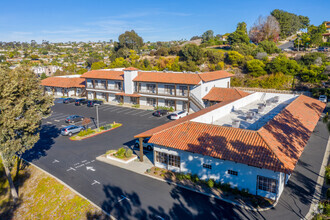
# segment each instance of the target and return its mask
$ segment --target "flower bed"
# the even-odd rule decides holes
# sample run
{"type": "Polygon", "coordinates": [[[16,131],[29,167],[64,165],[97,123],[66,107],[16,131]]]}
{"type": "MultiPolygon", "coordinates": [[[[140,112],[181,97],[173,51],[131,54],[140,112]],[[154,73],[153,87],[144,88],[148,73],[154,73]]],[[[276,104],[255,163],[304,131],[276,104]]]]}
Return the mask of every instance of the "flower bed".
{"type": "Polygon", "coordinates": [[[117,161],[117,162],[128,163],[136,159],[137,157],[137,155],[133,155],[133,151],[130,149],[126,149],[122,147],[117,150],[111,150],[106,152],[106,157],[109,159],[117,161]]]}
{"type": "Polygon", "coordinates": [[[116,128],[122,126],[122,124],[113,122],[115,123],[104,125],[106,126],[102,126],[98,129],[90,129],[84,130],[78,133],[77,135],[70,137],[70,140],[82,140],[91,137],[107,132],[116,128]]]}
{"type": "Polygon", "coordinates": [[[266,208],[271,206],[275,201],[262,197],[250,194],[247,189],[239,190],[237,187],[233,188],[228,183],[224,183],[216,182],[212,179],[206,180],[202,180],[196,175],[186,174],[173,172],[168,170],[156,167],[151,167],[153,168],[147,170],[146,174],[171,182],[187,187],[200,192],[210,194],[244,205],[256,208],[266,208]]]}

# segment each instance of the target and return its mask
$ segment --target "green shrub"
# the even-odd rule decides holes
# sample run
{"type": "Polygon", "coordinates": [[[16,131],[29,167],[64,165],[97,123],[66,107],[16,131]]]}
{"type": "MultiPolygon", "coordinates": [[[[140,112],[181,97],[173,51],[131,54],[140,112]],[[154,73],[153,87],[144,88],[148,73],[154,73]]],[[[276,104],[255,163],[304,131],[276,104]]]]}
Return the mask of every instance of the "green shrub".
{"type": "Polygon", "coordinates": [[[330,197],[330,188],[328,188],[326,193],[326,197],[329,201],[330,197]]]}
{"type": "Polygon", "coordinates": [[[184,180],[184,174],[182,173],[177,173],[175,174],[177,179],[177,180],[181,181],[184,180]]]}
{"type": "Polygon", "coordinates": [[[113,127],[111,128],[116,128],[121,126],[123,124],[117,123],[115,124],[110,125],[113,127]]]}
{"type": "Polygon", "coordinates": [[[329,184],[330,184],[330,166],[327,166],[326,169],[325,173],[326,179],[326,183],[329,184]]]}
{"type": "Polygon", "coordinates": [[[123,158],[126,151],[125,148],[121,147],[123,148],[119,148],[116,154],[118,157],[123,158]]]}
{"type": "Polygon", "coordinates": [[[249,191],[248,189],[242,189],[240,192],[241,195],[245,197],[249,197],[250,196],[249,191]]]}
{"type": "Polygon", "coordinates": [[[151,171],[151,169],[147,169],[147,171],[145,172],[150,173],[151,171]]]}
{"type": "Polygon", "coordinates": [[[86,129],[88,130],[83,130],[78,133],[78,136],[81,137],[82,137],[95,133],[95,130],[93,130],[90,128],[86,129]]]}
{"type": "Polygon", "coordinates": [[[102,126],[101,125],[100,130],[105,130],[105,128],[106,127],[102,126]]]}
{"type": "Polygon", "coordinates": [[[158,110],[167,110],[171,112],[175,111],[174,110],[174,108],[172,107],[158,106],[153,109],[158,110]]]}
{"type": "Polygon", "coordinates": [[[191,180],[195,183],[199,182],[199,178],[197,174],[193,174],[191,177],[191,180]]]}
{"type": "Polygon", "coordinates": [[[214,186],[214,180],[212,179],[210,179],[207,181],[207,185],[211,188],[215,187],[214,186]]]}
{"type": "Polygon", "coordinates": [[[223,183],[225,184],[221,184],[221,189],[226,192],[226,191],[230,191],[231,189],[231,185],[228,183],[223,183]]]}
{"type": "Polygon", "coordinates": [[[134,105],[131,106],[135,108],[140,108],[140,104],[136,104],[134,105]]]}
{"type": "Polygon", "coordinates": [[[235,196],[236,195],[240,193],[240,189],[239,191],[238,187],[234,187],[232,190],[232,192],[235,196]]]}
{"type": "Polygon", "coordinates": [[[131,149],[127,149],[125,153],[126,158],[130,158],[132,156],[133,152],[131,149]]]}
{"type": "Polygon", "coordinates": [[[191,180],[191,175],[192,174],[188,173],[184,175],[184,179],[191,180]]]}

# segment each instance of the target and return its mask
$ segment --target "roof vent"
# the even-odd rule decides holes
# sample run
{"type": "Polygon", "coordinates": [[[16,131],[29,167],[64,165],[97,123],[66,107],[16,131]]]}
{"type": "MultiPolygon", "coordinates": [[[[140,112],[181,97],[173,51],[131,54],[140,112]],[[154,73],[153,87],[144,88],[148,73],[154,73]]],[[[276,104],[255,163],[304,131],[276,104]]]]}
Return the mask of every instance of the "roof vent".
{"type": "Polygon", "coordinates": [[[274,103],[278,103],[279,101],[279,96],[275,96],[275,98],[274,96],[272,102],[274,103]]]}
{"type": "Polygon", "coordinates": [[[232,121],[232,127],[237,128],[241,127],[240,126],[240,121],[236,119],[232,121]]]}
{"type": "Polygon", "coordinates": [[[261,105],[259,105],[258,108],[258,113],[260,113],[264,112],[265,108],[265,105],[263,104],[261,105]]]}
{"type": "Polygon", "coordinates": [[[272,98],[267,100],[266,101],[266,106],[270,106],[271,105],[273,101],[272,98]]]}

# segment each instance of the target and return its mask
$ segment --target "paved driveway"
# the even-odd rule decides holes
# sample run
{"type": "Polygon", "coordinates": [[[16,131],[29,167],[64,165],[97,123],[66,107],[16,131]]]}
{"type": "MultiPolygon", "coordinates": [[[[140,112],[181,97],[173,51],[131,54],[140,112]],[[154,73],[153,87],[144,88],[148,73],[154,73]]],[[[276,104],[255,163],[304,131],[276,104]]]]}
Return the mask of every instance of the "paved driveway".
{"type": "Polygon", "coordinates": [[[220,201],[177,187],[113,166],[95,160],[96,156],[103,154],[107,149],[116,149],[124,145],[133,144],[132,137],[136,134],[167,122],[168,118],[154,118],[149,111],[104,105],[100,107],[100,121],[106,123],[115,121],[123,124],[123,126],[107,133],[81,141],[71,141],[66,137],[58,136],[58,129],[63,124],[62,120],[68,115],[75,114],[91,117],[95,117],[95,108],[77,107],[72,104],[67,105],[57,104],[53,107],[54,115],[44,121],[44,127],[41,134],[41,139],[31,151],[26,153],[24,157],[63,181],[114,216],[119,219],[246,219],[299,219],[306,215],[308,210],[328,138],[328,134],[324,125],[320,122],[316,128],[308,144],[275,209],[260,213],[244,210],[220,201]]]}

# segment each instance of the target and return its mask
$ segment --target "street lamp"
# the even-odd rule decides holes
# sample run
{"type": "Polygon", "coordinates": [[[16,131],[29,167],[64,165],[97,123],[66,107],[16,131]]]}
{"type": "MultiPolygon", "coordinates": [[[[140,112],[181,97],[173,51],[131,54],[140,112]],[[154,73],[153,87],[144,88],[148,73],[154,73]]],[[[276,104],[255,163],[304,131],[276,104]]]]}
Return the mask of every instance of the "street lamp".
{"type": "Polygon", "coordinates": [[[97,127],[99,131],[99,120],[98,109],[98,105],[96,105],[96,113],[97,123],[97,127]]]}

